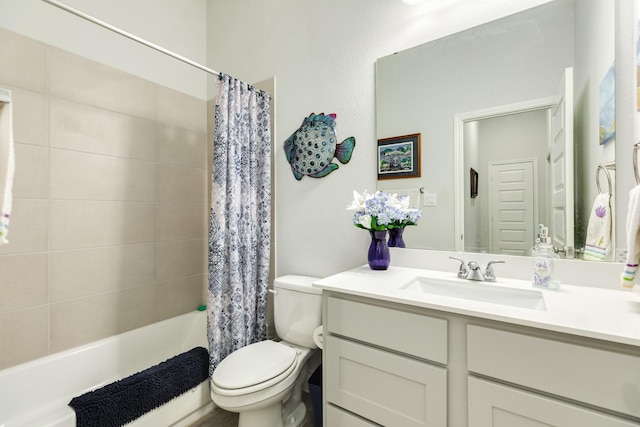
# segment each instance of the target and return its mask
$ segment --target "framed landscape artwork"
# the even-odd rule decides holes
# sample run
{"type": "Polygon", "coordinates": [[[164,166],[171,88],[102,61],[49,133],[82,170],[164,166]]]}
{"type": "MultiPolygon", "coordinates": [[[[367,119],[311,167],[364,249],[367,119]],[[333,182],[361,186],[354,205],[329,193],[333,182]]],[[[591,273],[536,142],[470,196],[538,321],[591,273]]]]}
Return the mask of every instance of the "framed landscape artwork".
{"type": "Polygon", "coordinates": [[[378,140],[378,180],[402,178],[413,178],[420,177],[420,133],[381,139],[378,140]]]}

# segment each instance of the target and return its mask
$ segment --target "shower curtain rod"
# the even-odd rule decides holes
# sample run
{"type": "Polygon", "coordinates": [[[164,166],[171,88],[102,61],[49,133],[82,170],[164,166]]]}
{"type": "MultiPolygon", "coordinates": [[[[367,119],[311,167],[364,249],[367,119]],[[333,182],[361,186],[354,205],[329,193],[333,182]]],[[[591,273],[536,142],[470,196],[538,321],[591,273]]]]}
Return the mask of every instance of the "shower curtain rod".
{"type": "Polygon", "coordinates": [[[98,19],[79,10],[69,6],[56,0],[41,0],[43,1],[77,16],[123,36],[178,60],[202,70],[210,74],[216,75],[220,76],[220,73],[182,56],[162,47],[148,41],[110,24],[98,19]]]}

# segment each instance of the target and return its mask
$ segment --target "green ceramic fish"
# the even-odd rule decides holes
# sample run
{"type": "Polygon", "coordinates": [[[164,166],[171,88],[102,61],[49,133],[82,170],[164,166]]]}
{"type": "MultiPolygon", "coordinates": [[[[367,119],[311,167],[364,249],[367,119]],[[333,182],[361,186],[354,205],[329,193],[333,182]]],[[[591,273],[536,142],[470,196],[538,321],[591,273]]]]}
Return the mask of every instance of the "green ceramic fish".
{"type": "Polygon", "coordinates": [[[291,166],[294,177],[300,181],[304,175],[316,178],[321,178],[338,169],[338,165],[331,162],[335,156],[343,165],[350,161],[355,145],[355,137],[350,137],[338,144],[336,134],[335,114],[326,115],[322,113],[318,115],[313,113],[304,119],[300,128],[285,141],[284,148],[287,160],[291,166]]]}

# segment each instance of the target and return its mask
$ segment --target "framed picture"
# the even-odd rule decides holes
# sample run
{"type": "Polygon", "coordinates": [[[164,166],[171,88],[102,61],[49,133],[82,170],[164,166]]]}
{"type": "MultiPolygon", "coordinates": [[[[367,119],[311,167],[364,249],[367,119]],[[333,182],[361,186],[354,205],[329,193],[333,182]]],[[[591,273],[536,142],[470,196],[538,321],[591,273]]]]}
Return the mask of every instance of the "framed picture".
{"type": "Polygon", "coordinates": [[[478,172],[476,171],[472,168],[470,168],[470,197],[475,199],[478,195],[478,172]]]}
{"type": "Polygon", "coordinates": [[[411,178],[420,177],[420,133],[388,138],[378,140],[378,180],[402,178],[411,178]]]}
{"type": "Polygon", "coordinates": [[[615,64],[612,64],[599,86],[599,144],[604,145],[615,139],[615,112],[615,64]]]}

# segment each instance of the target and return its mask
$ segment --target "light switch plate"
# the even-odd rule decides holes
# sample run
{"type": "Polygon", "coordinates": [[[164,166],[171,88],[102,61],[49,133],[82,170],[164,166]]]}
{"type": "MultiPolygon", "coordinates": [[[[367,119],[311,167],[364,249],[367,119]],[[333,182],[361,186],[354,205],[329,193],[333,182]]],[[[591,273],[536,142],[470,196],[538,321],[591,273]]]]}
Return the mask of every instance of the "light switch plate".
{"type": "Polygon", "coordinates": [[[424,193],[423,196],[423,206],[428,207],[433,207],[437,205],[437,194],[435,193],[424,193]]]}

